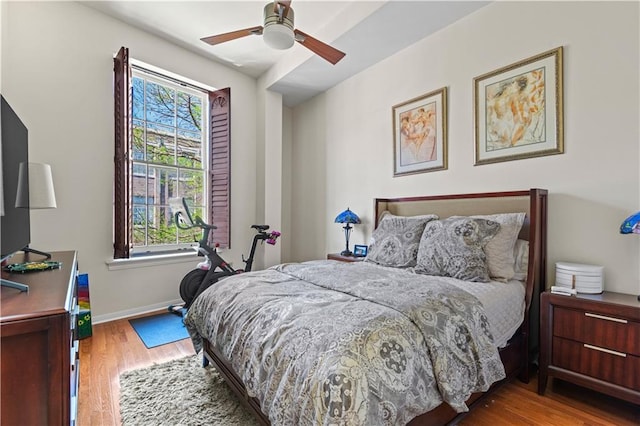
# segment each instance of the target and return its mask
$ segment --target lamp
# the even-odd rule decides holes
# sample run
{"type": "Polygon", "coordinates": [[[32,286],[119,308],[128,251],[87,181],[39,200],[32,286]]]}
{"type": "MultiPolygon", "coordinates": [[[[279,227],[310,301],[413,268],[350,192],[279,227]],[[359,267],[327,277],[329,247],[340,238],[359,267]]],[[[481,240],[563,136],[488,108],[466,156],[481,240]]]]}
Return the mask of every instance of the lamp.
{"type": "MultiPolygon", "coordinates": [[[[625,234],[640,234],[640,211],[630,216],[624,220],[620,227],[620,233],[625,234]]],[[[638,299],[640,302],[640,295],[638,295],[638,299]]]]}
{"type": "MultiPolygon", "coordinates": [[[[18,183],[15,208],[44,209],[55,208],[57,207],[50,164],[36,163],[30,163],[22,162],[19,167],[18,183]]],[[[42,255],[49,259],[51,258],[51,254],[33,249],[27,246],[22,250],[26,253],[31,252],[42,255]]]]}
{"type": "Polygon", "coordinates": [[[264,27],[262,31],[263,41],[272,48],[280,50],[285,50],[293,46],[295,39],[295,35],[293,30],[294,24],[294,13],[292,8],[286,9],[286,15],[282,16],[285,12],[285,8],[278,3],[274,9],[274,3],[268,3],[264,8],[264,27]]]}
{"type": "Polygon", "coordinates": [[[346,244],[346,249],[339,254],[345,256],[351,256],[353,253],[349,249],[349,239],[352,227],[351,224],[357,224],[361,223],[359,217],[348,208],[339,214],[335,219],[335,223],[341,223],[346,225],[343,228],[345,232],[346,244]]]}
{"type": "Polygon", "coordinates": [[[263,40],[269,47],[280,50],[286,50],[293,46],[294,42],[294,33],[289,27],[279,24],[272,24],[272,25],[265,27],[263,31],[263,40]]]}
{"type": "Polygon", "coordinates": [[[640,211],[639,211],[624,220],[620,228],[620,233],[625,234],[635,233],[640,234],[640,211]]]}

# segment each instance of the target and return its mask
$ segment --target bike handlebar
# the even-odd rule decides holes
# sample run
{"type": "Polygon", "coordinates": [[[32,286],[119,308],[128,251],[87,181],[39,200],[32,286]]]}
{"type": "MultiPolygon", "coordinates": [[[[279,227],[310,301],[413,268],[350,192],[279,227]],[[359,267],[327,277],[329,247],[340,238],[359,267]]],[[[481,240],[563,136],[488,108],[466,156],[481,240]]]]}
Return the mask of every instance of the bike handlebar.
{"type": "Polygon", "coordinates": [[[176,225],[179,229],[186,230],[198,227],[206,230],[217,229],[216,225],[211,225],[206,223],[198,216],[193,217],[190,210],[187,202],[185,198],[183,198],[179,201],[175,199],[170,200],[171,208],[176,210],[174,217],[176,225]],[[183,216],[183,212],[185,213],[188,219],[188,223],[183,216]]]}
{"type": "MultiPolygon", "coordinates": [[[[170,199],[171,208],[175,210],[174,218],[177,228],[184,230],[188,230],[197,227],[203,230],[201,239],[199,242],[199,251],[210,259],[214,268],[218,267],[230,273],[235,272],[217,253],[215,249],[211,248],[208,244],[210,230],[217,229],[216,225],[211,225],[206,223],[198,216],[193,217],[185,198],[180,199],[170,199]],[[186,213],[186,219],[182,216],[186,213]]],[[[269,225],[259,225],[255,224],[250,227],[256,229],[257,233],[254,238],[249,259],[243,259],[246,265],[245,270],[247,271],[251,270],[254,252],[258,241],[265,241],[271,245],[275,245],[281,233],[277,231],[267,232],[269,225]]]]}

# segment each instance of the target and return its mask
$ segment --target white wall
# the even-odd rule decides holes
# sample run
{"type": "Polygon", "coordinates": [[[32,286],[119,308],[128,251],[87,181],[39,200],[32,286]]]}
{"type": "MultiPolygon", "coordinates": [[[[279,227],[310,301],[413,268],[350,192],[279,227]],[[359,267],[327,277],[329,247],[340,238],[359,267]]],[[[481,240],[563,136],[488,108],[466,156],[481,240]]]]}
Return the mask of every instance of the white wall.
{"type": "MultiPolygon", "coordinates": [[[[334,197],[338,193],[342,193],[342,199],[352,199],[348,195],[354,191],[341,185],[332,188],[332,193],[327,194],[327,170],[345,162],[343,158],[335,158],[348,149],[348,139],[344,139],[345,147],[338,152],[331,153],[331,166],[327,153],[329,120],[327,119],[326,102],[327,94],[322,94],[292,110],[292,128],[291,199],[291,257],[290,261],[299,261],[326,257],[326,248],[332,247],[331,251],[336,251],[335,246],[327,243],[327,236],[332,233],[333,218],[327,208],[328,196],[334,197]]],[[[361,158],[367,158],[369,153],[357,154],[361,158]]],[[[339,172],[343,177],[346,170],[339,172]]],[[[335,211],[335,215],[343,210],[335,211]]]]}
{"type": "MultiPolygon", "coordinates": [[[[264,183],[264,200],[265,222],[275,229],[281,229],[283,203],[282,190],[283,150],[283,113],[282,94],[266,91],[265,95],[265,121],[264,160],[265,164],[264,183]],[[275,173],[269,171],[273,169],[275,173]]],[[[265,265],[269,266],[281,263],[281,252],[282,244],[272,247],[264,253],[265,265]]]]}
{"type": "Polygon", "coordinates": [[[131,57],[217,88],[231,87],[232,104],[232,248],[225,257],[240,266],[241,253],[248,251],[256,214],[256,114],[256,81],[239,73],[99,13],[77,2],[2,2],[2,91],[28,128],[30,157],[33,161],[50,163],[53,170],[58,206],[56,210],[32,211],[32,247],[43,250],[78,249],[80,271],[89,273],[93,319],[107,318],[161,306],[179,298],[178,290],[181,277],[197,263],[198,259],[182,263],[109,272],[105,263],[112,255],[113,127],[113,55],[122,46],[129,46],[131,57]]]}
{"type": "Polygon", "coordinates": [[[281,252],[281,260],[285,261],[292,258],[292,252],[291,248],[293,237],[291,224],[292,220],[292,203],[291,205],[292,188],[292,109],[284,107],[282,112],[283,116],[282,143],[282,162],[281,181],[282,185],[281,230],[282,236],[278,243],[282,245],[281,252]]]}
{"type": "Polygon", "coordinates": [[[343,249],[344,237],[339,225],[332,223],[337,213],[349,207],[364,220],[352,235],[351,244],[367,243],[373,228],[373,197],[426,195],[545,188],[550,191],[549,212],[548,283],[552,284],[555,261],[569,261],[605,265],[606,290],[640,294],[639,266],[640,238],[620,235],[617,230],[623,219],[640,208],[639,53],[639,5],[635,2],[496,2],[385,60],[294,109],[292,155],[293,261],[320,258],[343,249]],[[474,167],[473,78],[559,46],[564,46],[565,154],[474,167]],[[392,106],[444,86],[449,89],[449,169],[443,171],[393,178],[392,123],[392,106]]]}
{"type": "Polygon", "coordinates": [[[259,90],[258,132],[257,181],[258,188],[256,197],[257,201],[257,221],[269,225],[271,231],[279,231],[283,235],[274,246],[268,246],[256,253],[256,269],[278,264],[290,257],[291,241],[290,223],[291,217],[291,109],[283,107],[282,94],[267,90],[259,90]]]}

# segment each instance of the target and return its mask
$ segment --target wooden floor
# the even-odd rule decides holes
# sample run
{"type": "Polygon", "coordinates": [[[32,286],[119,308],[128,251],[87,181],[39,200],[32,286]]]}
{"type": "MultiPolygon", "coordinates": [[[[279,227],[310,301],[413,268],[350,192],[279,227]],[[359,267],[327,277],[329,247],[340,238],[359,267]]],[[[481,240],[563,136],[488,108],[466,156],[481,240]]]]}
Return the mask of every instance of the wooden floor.
{"type": "MultiPolygon", "coordinates": [[[[545,397],[536,394],[537,382],[534,378],[528,385],[515,381],[504,385],[461,421],[460,425],[479,426],[536,425],[596,425],[635,426],[640,425],[640,407],[560,381],[551,379],[545,397]]],[[[80,383],[78,426],[120,425],[119,406],[119,374],[123,371],[140,368],[193,354],[193,347],[189,339],[151,349],[145,347],[126,319],[94,325],[92,337],[82,340],[80,346],[80,383]]]]}

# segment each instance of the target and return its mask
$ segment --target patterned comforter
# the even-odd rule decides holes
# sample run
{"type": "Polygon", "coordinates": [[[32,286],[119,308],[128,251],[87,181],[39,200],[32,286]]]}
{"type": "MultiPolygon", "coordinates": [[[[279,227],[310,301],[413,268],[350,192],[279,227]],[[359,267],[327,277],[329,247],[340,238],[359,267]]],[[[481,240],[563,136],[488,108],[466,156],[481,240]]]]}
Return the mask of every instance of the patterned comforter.
{"type": "Polygon", "coordinates": [[[315,261],[296,264],[282,264],[266,270],[242,274],[221,280],[196,299],[184,320],[197,350],[201,349],[203,335],[228,359],[246,386],[248,393],[259,400],[263,411],[274,425],[404,425],[413,418],[434,408],[444,401],[458,412],[467,411],[465,401],[472,393],[487,390],[491,384],[505,377],[504,369],[492,340],[490,328],[482,306],[475,297],[451,284],[444,278],[415,274],[407,271],[380,267],[367,262],[349,263],[330,261],[315,261]]]}

